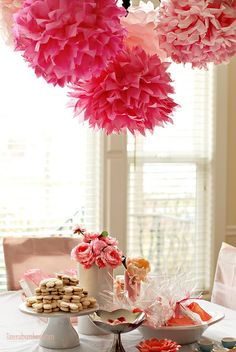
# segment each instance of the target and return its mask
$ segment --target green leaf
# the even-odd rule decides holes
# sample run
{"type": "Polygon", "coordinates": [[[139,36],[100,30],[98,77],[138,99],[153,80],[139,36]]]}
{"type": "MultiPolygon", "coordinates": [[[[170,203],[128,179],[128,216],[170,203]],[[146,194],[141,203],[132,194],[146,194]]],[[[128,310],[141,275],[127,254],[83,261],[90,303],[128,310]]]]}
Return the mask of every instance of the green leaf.
{"type": "Polygon", "coordinates": [[[108,237],[109,235],[107,231],[103,231],[101,234],[102,237],[108,237]]]}

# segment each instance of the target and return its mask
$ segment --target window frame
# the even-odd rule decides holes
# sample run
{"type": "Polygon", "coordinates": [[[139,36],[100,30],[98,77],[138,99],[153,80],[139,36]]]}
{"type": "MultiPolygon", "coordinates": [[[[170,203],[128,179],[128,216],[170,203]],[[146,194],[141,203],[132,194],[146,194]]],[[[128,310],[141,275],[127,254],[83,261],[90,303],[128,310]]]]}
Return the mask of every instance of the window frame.
{"type": "MultiPolygon", "coordinates": [[[[210,251],[211,255],[211,268],[205,266],[206,270],[210,270],[211,287],[213,283],[215,268],[219,250],[222,242],[225,240],[226,230],[226,191],[227,169],[227,103],[228,65],[215,66],[215,77],[213,85],[214,95],[216,104],[213,112],[215,116],[215,125],[213,128],[213,146],[214,150],[213,159],[213,182],[212,219],[213,219],[211,245],[210,251]]],[[[127,155],[127,135],[115,135],[107,136],[103,135],[103,193],[104,193],[102,205],[103,209],[103,226],[115,236],[117,237],[121,248],[126,254],[127,242],[127,225],[128,177],[129,161],[127,155]]],[[[202,164],[201,159],[198,163],[202,164]]]]}

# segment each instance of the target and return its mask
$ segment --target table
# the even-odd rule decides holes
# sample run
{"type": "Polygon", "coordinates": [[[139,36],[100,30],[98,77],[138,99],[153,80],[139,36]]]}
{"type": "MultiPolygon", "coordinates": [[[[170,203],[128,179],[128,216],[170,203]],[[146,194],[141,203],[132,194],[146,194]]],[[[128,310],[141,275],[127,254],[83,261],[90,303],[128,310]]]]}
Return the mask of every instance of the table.
{"type": "MultiPolygon", "coordinates": [[[[22,302],[21,291],[14,292],[0,293],[0,305],[1,309],[0,320],[0,352],[60,352],[53,350],[45,349],[38,346],[39,337],[46,325],[45,319],[26,315],[20,312],[18,307],[22,302]]],[[[202,301],[201,306],[209,311],[222,312],[226,315],[223,320],[208,328],[204,334],[204,336],[216,341],[220,341],[222,338],[227,336],[236,337],[236,311],[231,310],[215,304],[206,301],[202,301]]],[[[80,334],[81,345],[76,348],[68,350],[63,350],[63,352],[105,352],[112,343],[112,336],[86,336],[80,334]]],[[[137,352],[136,345],[143,339],[138,330],[136,330],[130,333],[124,334],[122,338],[123,344],[127,352],[137,352]]],[[[189,352],[194,350],[195,346],[193,345],[189,345],[183,347],[181,352],[189,352]]]]}

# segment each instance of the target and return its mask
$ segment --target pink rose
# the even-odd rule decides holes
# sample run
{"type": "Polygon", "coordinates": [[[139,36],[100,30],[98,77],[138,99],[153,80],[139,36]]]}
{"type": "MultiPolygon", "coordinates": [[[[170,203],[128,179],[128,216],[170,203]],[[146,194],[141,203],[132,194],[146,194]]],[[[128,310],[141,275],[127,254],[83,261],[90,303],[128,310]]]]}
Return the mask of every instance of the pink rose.
{"type": "Polygon", "coordinates": [[[117,240],[112,237],[108,236],[106,237],[102,237],[101,239],[108,245],[117,246],[117,240]]]}
{"type": "Polygon", "coordinates": [[[91,242],[91,243],[93,250],[93,254],[94,252],[95,256],[99,256],[104,248],[108,245],[103,241],[98,238],[91,242]]]}
{"type": "Polygon", "coordinates": [[[102,251],[101,256],[102,260],[106,262],[107,264],[108,265],[112,267],[112,268],[116,268],[117,266],[121,265],[122,261],[122,255],[120,251],[116,248],[111,246],[108,246],[102,251]]]}
{"type": "Polygon", "coordinates": [[[91,244],[83,242],[77,246],[72,249],[71,255],[72,259],[78,262],[84,266],[86,268],[87,268],[91,267],[95,260],[91,244]]]}
{"type": "Polygon", "coordinates": [[[100,268],[105,268],[107,265],[103,258],[101,256],[97,256],[99,257],[96,257],[95,261],[96,265],[100,268]]]}
{"type": "Polygon", "coordinates": [[[80,234],[86,232],[86,229],[81,225],[76,225],[76,227],[74,229],[74,234],[77,234],[75,233],[80,234]]]}
{"type": "Polygon", "coordinates": [[[101,235],[98,233],[91,233],[87,232],[85,233],[84,234],[84,242],[91,242],[91,241],[96,239],[101,235]]]}
{"type": "Polygon", "coordinates": [[[81,265],[86,269],[90,269],[95,261],[95,257],[89,257],[91,258],[86,261],[82,262],[81,261],[81,265]]]}

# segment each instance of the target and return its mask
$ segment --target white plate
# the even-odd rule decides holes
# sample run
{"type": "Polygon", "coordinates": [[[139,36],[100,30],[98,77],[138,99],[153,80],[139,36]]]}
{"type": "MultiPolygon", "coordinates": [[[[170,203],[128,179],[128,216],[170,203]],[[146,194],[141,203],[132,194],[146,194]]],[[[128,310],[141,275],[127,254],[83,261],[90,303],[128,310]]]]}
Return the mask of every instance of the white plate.
{"type": "Polygon", "coordinates": [[[164,339],[166,338],[175,341],[180,344],[186,344],[193,343],[199,340],[204,331],[211,325],[216,323],[224,318],[224,314],[219,312],[208,312],[213,318],[208,321],[198,325],[180,326],[166,326],[157,328],[153,328],[143,325],[139,327],[140,331],[146,340],[153,337],[160,339],[164,339]]]}
{"type": "Polygon", "coordinates": [[[58,318],[63,316],[64,318],[65,316],[70,317],[81,316],[88,315],[94,312],[99,309],[98,305],[95,305],[93,308],[85,309],[81,311],[73,313],[60,311],[59,312],[47,313],[39,313],[35,312],[32,308],[28,307],[27,307],[25,303],[22,303],[19,307],[20,311],[26,314],[44,317],[51,318],[58,318]]]}

